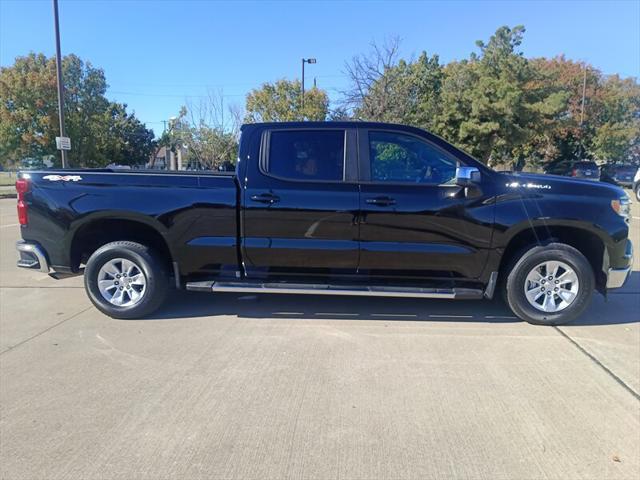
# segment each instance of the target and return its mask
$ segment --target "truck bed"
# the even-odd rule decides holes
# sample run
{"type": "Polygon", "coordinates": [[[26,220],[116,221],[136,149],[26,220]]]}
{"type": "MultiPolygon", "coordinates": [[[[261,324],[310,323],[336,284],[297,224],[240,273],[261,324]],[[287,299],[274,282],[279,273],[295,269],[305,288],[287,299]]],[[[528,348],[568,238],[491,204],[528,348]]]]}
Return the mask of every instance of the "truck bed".
{"type": "Polygon", "coordinates": [[[23,171],[30,180],[30,187],[25,199],[29,204],[29,221],[22,231],[24,240],[39,242],[48,254],[51,266],[58,271],[77,271],[84,258],[81,245],[90,244],[93,237],[104,235],[114,235],[135,223],[146,227],[161,237],[184,275],[192,272],[213,273],[237,268],[238,227],[237,222],[238,186],[234,172],[189,172],[106,169],[94,170],[90,169],[62,170],[23,171]]]}

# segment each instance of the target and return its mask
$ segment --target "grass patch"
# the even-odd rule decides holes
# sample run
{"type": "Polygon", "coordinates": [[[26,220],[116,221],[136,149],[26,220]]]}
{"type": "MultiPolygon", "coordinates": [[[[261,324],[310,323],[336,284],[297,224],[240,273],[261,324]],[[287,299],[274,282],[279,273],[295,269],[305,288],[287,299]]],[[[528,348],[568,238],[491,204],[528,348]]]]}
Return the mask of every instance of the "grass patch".
{"type": "Polygon", "coordinates": [[[0,172],[0,186],[11,186],[15,185],[16,179],[16,173],[14,172],[0,172]]]}

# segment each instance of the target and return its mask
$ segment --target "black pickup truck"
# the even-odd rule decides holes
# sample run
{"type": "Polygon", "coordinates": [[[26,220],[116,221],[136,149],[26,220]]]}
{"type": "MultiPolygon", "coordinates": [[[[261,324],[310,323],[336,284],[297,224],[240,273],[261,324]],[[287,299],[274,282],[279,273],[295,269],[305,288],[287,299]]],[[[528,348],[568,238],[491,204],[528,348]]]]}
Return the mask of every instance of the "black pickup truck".
{"type": "Polygon", "coordinates": [[[139,318],[157,309],[174,288],[213,292],[253,292],[465,299],[492,298],[499,289],[517,317],[533,323],[560,324],[578,317],[588,305],[593,292],[621,287],[631,271],[632,246],[629,240],[629,197],[615,186],[557,176],[498,173],[434,135],[415,128],[391,124],[336,122],[318,123],[245,124],[242,130],[236,174],[99,170],[54,170],[22,172],[17,183],[19,218],[23,240],[17,243],[21,266],[60,276],[83,271],[87,294],[98,309],[115,318],[139,318]]]}

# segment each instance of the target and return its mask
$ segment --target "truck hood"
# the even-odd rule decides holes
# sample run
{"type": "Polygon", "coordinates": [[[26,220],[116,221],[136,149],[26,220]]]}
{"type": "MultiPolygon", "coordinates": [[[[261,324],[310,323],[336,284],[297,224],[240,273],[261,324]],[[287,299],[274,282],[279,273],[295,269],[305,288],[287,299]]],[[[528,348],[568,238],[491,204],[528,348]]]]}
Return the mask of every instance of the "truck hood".
{"type": "Polygon", "coordinates": [[[612,199],[621,197],[626,195],[623,189],[614,185],[597,181],[579,179],[556,175],[525,173],[502,173],[505,180],[505,186],[510,189],[524,189],[532,191],[537,191],[541,193],[560,194],[581,195],[603,197],[612,199]]]}

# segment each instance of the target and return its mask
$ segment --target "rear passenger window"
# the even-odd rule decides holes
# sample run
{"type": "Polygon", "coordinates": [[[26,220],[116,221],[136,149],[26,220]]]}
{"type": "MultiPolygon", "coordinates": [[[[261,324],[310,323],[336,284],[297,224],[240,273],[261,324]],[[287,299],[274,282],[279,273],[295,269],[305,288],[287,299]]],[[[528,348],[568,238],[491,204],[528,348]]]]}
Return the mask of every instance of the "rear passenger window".
{"type": "Polygon", "coordinates": [[[341,130],[297,130],[295,131],[271,131],[270,136],[270,142],[267,163],[267,172],[275,176],[295,180],[318,181],[343,181],[345,149],[344,144],[345,133],[341,130]]]}

